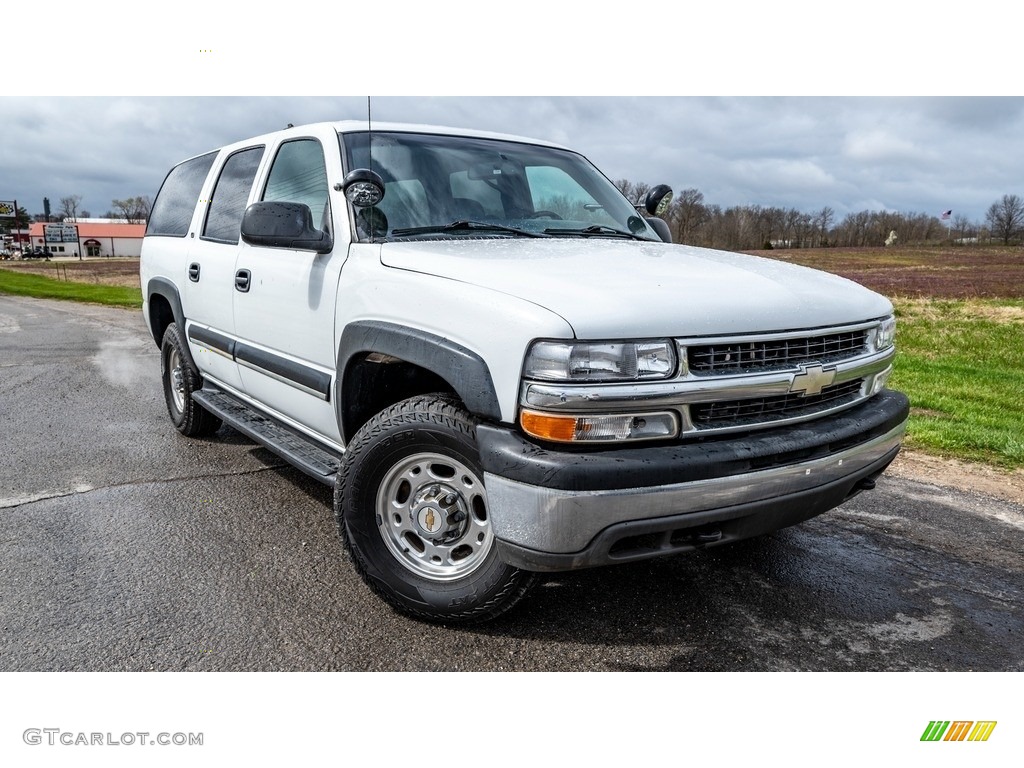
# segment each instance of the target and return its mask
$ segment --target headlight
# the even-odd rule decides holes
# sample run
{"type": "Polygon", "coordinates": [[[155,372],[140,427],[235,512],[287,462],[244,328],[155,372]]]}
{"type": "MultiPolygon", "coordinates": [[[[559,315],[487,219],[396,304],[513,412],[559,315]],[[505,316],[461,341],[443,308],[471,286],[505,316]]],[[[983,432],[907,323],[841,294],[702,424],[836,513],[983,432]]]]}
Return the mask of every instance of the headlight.
{"type": "Polygon", "coordinates": [[[531,379],[554,381],[630,381],[668,378],[674,374],[676,367],[676,356],[673,343],[667,340],[639,342],[603,342],[599,343],[575,342],[537,342],[528,351],[524,367],[524,376],[531,379]]]}
{"type": "Polygon", "coordinates": [[[896,320],[894,316],[889,316],[882,321],[876,329],[875,340],[875,347],[876,351],[881,351],[893,346],[896,328],[896,320]]]}

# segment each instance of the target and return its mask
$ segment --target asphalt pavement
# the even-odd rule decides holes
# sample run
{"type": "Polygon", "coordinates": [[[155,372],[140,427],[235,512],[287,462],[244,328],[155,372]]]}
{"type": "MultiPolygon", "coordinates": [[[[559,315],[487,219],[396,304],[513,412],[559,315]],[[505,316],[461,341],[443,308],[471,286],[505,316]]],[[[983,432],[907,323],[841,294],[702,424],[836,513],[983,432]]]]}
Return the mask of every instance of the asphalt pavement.
{"type": "Polygon", "coordinates": [[[1024,506],[944,487],[890,477],[835,511],[768,537],[684,556],[551,576],[510,613],[488,625],[450,630],[398,616],[368,590],[339,549],[329,491],[227,427],[207,440],[184,439],[170,425],[159,384],[159,355],[139,312],[0,295],[0,671],[37,670],[561,670],[1024,670],[1024,506]]]}

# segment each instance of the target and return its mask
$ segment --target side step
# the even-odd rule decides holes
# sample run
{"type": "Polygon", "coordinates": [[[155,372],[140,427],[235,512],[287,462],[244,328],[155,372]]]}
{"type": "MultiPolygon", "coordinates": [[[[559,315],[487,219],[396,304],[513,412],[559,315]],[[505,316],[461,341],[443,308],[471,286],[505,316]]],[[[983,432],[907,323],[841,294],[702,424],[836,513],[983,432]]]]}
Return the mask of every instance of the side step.
{"type": "Polygon", "coordinates": [[[231,395],[206,384],[202,389],[192,394],[193,400],[229,425],[249,438],[259,443],[311,477],[327,485],[333,485],[340,465],[341,456],[280,421],[260,412],[231,395]]]}

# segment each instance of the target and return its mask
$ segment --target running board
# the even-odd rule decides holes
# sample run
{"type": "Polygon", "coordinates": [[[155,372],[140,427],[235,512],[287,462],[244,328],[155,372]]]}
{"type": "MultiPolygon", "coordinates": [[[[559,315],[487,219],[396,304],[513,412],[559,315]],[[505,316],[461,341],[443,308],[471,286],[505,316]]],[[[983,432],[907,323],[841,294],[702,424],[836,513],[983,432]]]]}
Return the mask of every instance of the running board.
{"type": "Polygon", "coordinates": [[[340,464],[341,456],[280,421],[258,411],[237,398],[207,384],[200,390],[192,393],[192,399],[208,411],[247,437],[259,443],[303,472],[324,484],[333,486],[340,464]]]}

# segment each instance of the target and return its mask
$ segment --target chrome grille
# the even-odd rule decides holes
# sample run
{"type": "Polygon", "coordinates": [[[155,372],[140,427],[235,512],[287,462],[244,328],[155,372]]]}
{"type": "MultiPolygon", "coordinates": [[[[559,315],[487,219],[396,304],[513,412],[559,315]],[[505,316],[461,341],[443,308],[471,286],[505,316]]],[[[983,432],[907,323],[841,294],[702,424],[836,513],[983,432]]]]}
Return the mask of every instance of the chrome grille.
{"type": "Polygon", "coordinates": [[[689,346],[687,352],[690,373],[697,375],[725,375],[786,369],[807,362],[831,363],[857,356],[865,352],[867,347],[867,330],[851,331],[806,337],[748,341],[739,342],[734,340],[724,343],[689,346]]]}
{"type": "Polygon", "coordinates": [[[806,417],[818,412],[838,407],[856,401],[860,396],[864,380],[858,379],[826,387],[817,395],[803,396],[795,394],[757,398],[720,401],[691,405],[690,410],[691,419],[698,430],[706,429],[719,429],[752,425],[761,425],[784,419],[806,417]]]}

